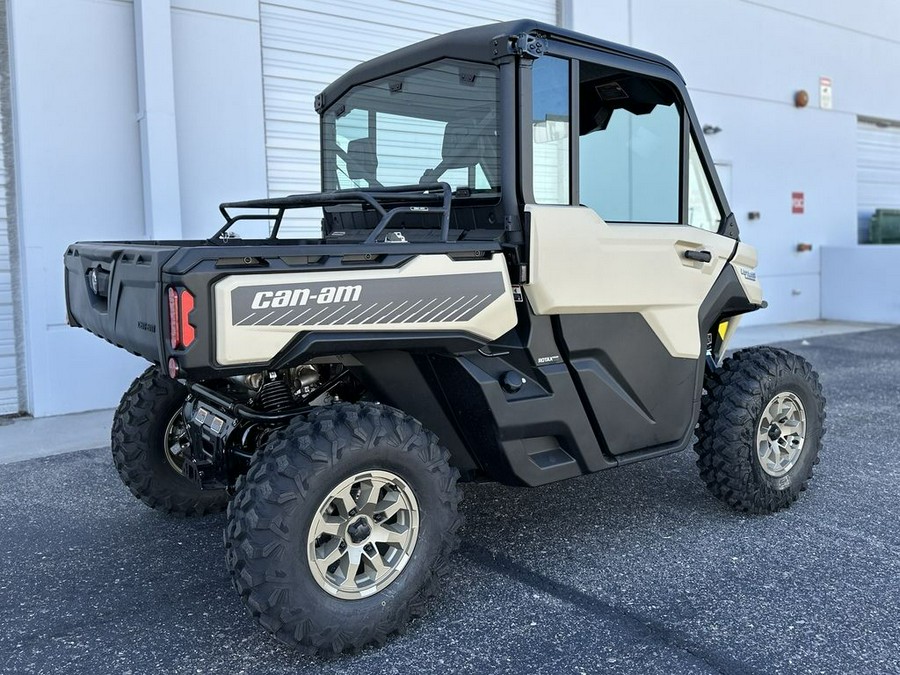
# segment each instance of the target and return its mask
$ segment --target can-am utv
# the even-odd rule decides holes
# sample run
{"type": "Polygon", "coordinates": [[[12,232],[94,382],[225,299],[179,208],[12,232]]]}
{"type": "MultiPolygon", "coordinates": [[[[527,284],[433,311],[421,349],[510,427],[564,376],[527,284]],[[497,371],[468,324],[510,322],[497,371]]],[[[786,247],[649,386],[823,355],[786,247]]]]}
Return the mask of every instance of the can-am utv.
{"type": "Polygon", "coordinates": [[[512,485],[535,486],[673,453],[695,444],[701,476],[714,495],[739,511],[772,512],[789,506],[808,484],[824,432],[824,401],[816,374],[805,360],[784,350],[759,347],[723,357],[741,315],[765,306],[755,272],[756,251],[741,240],[681,77],[671,64],[658,56],[524,19],[453,32],[363,63],[335,81],[314,100],[321,119],[321,193],[222,204],[225,226],[206,241],[86,242],[70,245],[65,256],[68,320],[153,363],[124,395],[113,424],[112,453],[121,478],[137,498],[164,512],[194,516],[227,508],[226,561],[243,602],[264,627],[288,644],[333,653],[381,642],[422,610],[458,541],[460,481],[482,477],[512,485]],[[321,221],[320,237],[297,238],[297,214],[314,212],[321,221]]]}

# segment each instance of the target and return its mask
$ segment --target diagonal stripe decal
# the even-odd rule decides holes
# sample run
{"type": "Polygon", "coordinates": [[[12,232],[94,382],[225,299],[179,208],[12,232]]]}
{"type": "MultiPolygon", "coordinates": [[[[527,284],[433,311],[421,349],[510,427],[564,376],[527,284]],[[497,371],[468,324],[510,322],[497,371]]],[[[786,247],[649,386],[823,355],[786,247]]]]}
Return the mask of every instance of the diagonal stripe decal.
{"type": "MultiPolygon", "coordinates": [[[[276,327],[303,330],[316,327],[385,326],[461,323],[471,320],[505,292],[503,275],[499,271],[463,274],[365,279],[341,283],[337,270],[334,282],[260,284],[257,276],[252,285],[238,286],[231,291],[231,325],[246,328],[276,327]]],[[[304,274],[298,273],[297,278],[302,280],[304,274]]]]}

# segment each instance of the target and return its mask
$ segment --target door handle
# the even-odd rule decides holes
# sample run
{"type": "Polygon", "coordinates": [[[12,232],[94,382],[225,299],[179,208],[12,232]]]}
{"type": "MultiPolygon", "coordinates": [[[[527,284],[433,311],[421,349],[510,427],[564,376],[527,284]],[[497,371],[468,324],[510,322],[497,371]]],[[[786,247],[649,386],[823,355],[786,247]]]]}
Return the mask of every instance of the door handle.
{"type": "Polygon", "coordinates": [[[705,250],[686,250],[684,253],[684,257],[688,259],[706,263],[712,262],[712,255],[709,251],[705,250]]]}

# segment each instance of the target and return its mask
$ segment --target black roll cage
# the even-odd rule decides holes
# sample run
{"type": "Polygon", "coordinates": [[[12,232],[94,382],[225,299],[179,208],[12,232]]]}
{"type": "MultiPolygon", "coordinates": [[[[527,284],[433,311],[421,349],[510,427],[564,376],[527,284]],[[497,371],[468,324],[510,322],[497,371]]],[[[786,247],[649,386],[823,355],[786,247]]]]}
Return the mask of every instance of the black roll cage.
{"type": "MultiPolygon", "coordinates": [[[[351,87],[442,59],[470,60],[480,63],[492,63],[499,68],[499,100],[498,115],[500,166],[500,197],[506,246],[512,267],[527,264],[527,232],[523,226],[525,205],[534,203],[532,127],[533,109],[533,63],[548,54],[569,61],[569,95],[570,121],[569,146],[570,205],[579,205],[579,148],[580,62],[588,62],[663,81],[673,88],[682,121],[679,211],[681,225],[687,222],[688,143],[693,140],[721,214],[720,234],[739,240],[738,228],[717,175],[708,148],[682,78],[673,65],[657,56],[536,22],[522,21],[496,25],[496,29],[526,29],[521,32],[497,35],[487,41],[480,59],[458,53],[469,48],[474,36],[485,35],[490,26],[458,31],[379,57],[345,74],[316,98],[316,109],[321,118],[351,87]]],[[[397,214],[423,210],[411,204],[436,203],[427,210],[441,217],[441,243],[448,243],[453,193],[447,182],[434,184],[339,190],[277,198],[224,203],[219,208],[226,222],[208,241],[222,244],[230,228],[240,220],[273,220],[270,240],[277,238],[286,210],[356,204],[374,209],[381,218],[363,244],[372,245],[397,214]],[[265,209],[275,213],[242,213],[234,215],[228,210],[265,209]]],[[[325,124],[320,124],[320,147],[326,147],[325,124]]],[[[519,282],[526,280],[524,272],[519,274],[519,282]]],[[[319,165],[324,176],[324,161],[319,165]]]]}

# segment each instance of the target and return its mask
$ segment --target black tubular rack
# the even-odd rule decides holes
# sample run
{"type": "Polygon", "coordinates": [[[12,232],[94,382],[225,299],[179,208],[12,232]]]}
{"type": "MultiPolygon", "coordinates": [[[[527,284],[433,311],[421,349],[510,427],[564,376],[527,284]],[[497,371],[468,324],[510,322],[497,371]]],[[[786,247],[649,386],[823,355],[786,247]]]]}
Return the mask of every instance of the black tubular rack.
{"type": "Polygon", "coordinates": [[[273,220],[274,224],[268,239],[276,239],[286,211],[293,209],[358,203],[370,207],[380,215],[379,221],[364,243],[373,244],[396,215],[412,212],[441,215],[441,242],[448,242],[449,233],[452,190],[447,182],[438,182],[429,184],[341,190],[325,192],[293,195],[284,197],[221,203],[219,209],[227,223],[210,238],[210,242],[220,242],[225,234],[238,220],[273,220]],[[276,213],[243,213],[232,215],[228,209],[275,209],[276,213]],[[397,202],[413,202],[407,205],[395,206],[387,210],[380,201],[397,202]],[[422,206],[438,202],[440,206],[422,206]]]}

